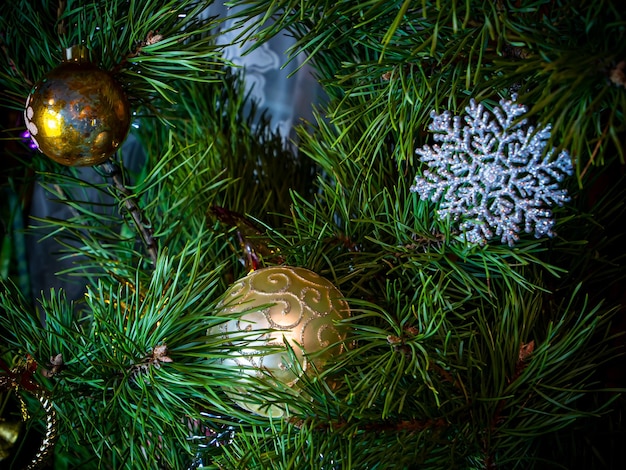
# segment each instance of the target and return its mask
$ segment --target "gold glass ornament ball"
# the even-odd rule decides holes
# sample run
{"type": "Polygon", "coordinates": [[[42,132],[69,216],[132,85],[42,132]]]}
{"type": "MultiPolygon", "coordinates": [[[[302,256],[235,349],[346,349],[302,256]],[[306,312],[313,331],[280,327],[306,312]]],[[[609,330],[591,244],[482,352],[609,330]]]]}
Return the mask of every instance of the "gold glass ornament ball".
{"type": "MultiPolygon", "coordinates": [[[[343,353],[345,349],[344,341],[348,332],[347,327],[339,322],[349,316],[349,306],[338,289],[328,280],[305,268],[282,266],[274,266],[253,271],[232,285],[226,293],[220,305],[219,315],[230,319],[210,329],[209,333],[219,334],[228,339],[230,344],[237,347],[237,353],[222,360],[222,365],[238,369],[241,374],[260,379],[270,388],[279,382],[282,389],[288,387],[297,395],[297,384],[302,373],[312,372],[313,367],[320,372],[329,359],[343,353]],[[286,342],[293,352],[289,352],[286,342]]],[[[283,416],[285,409],[280,403],[259,401],[258,393],[247,389],[243,382],[225,392],[241,407],[258,414],[275,417],[283,416]]]]}
{"type": "Polygon", "coordinates": [[[130,106],[123,90],[110,74],[84,59],[67,60],[51,71],[35,85],[27,99],[24,115],[26,125],[33,141],[40,151],[56,162],[69,166],[92,166],[103,162],[119,148],[125,139],[130,128],[130,106]]]}

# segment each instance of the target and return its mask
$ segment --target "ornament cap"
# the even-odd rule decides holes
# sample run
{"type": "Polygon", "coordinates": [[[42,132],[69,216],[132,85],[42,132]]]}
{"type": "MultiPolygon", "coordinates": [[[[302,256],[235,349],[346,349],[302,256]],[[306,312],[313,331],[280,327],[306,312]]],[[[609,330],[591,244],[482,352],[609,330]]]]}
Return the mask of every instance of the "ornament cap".
{"type": "Polygon", "coordinates": [[[70,47],[65,49],[65,61],[68,62],[79,62],[77,63],[89,62],[89,51],[87,47],[83,45],[74,45],[70,47]]]}

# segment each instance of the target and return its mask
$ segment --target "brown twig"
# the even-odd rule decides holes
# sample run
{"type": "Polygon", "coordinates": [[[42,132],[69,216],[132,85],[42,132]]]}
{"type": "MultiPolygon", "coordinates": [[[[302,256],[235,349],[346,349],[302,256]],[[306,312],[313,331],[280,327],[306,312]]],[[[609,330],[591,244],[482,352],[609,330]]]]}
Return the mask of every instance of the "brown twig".
{"type": "Polygon", "coordinates": [[[138,375],[147,374],[150,368],[160,369],[163,363],[172,363],[173,361],[168,355],[168,349],[166,344],[162,344],[154,347],[151,353],[146,354],[142,362],[131,366],[131,376],[134,380],[138,375]]]}
{"type": "Polygon", "coordinates": [[[134,50],[125,55],[122,59],[110,72],[114,75],[120,71],[127,63],[129,59],[133,58],[141,54],[144,47],[147,46],[153,45],[159,42],[163,39],[163,36],[159,34],[155,34],[153,31],[149,31],[147,35],[145,40],[139,42],[134,50]]]}
{"type": "Polygon", "coordinates": [[[264,266],[266,261],[270,259],[275,263],[282,264],[284,261],[279,252],[270,246],[267,240],[265,240],[262,230],[249,220],[245,215],[220,206],[215,205],[210,207],[210,213],[214,216],[222,223],[230,227],[236,228],[236,236],[241,252],[240,260],[245,267],[249,270],[256,270],[264,266]]]}
{"type": "MultiPolygon", "coordinates": [[[[396,421],[392,420],[387,420],[363,422],[355,426],[360,431],[380,433],[381,432],[421,432],[429,429],[440,430],[447,428],[449,424],[442,418],[424,419],[400,420],[396,421]]],[[[339,421],[330,421],[317,425],[314,429],[320,431],[329,430],[335,432],[354,426],[353,422],[341,420],[339,421]]],[[[303,427],[307,424],[307,420],[303,420],[296,417],[291,417],[288,421],[293,425],[299,428],[303,427]]]]}
{"type": "Polygon", "coordinates": [[[598,140],[594,149],[585,167],[582,171],[580,177],[582,179],[590,167],[593,163],[602,143],[604,140],[608,131],[610,123],[607,123],[603,130],[602,134],[598,140]]]}
{"type": "MultiPolygon", "coordinates": [[[[527,362],[534,352],[535,344],[534,340],[532,340],[528,343],[522,343],[520,346],[513,376],[507,380],[509,384],[515,382],[521,375],[527,366],[527,362]]],[[[504,418],[502,414],[507,402],[504,398],[498,401],[498,403],[490,424],[489,434],[495,431],[499,425],[503,422],[504,418]]],[[[483,444],[483,453],[485,457],[485,469],[495,469],[496,467],[493,455],[490,451],[487,441],[487,436],[484,437],[483,444]]]]}
{"type": "Polygon", "coordinates": [[[419,328],[412,326],[405,326],[400,336],[392,335],[387,335],[387,342],[393,347],[394,351],[403,353],[405,356],[410,357],[412,353],[411,354],[411,349],[406,343],[417,335],[419,334],[419,328]]]}
{"type": "Polygon", "coordinates": [[[123,202],[125,208],[132,218],[139,235],[143,242],[154,266],[157,260],[158,250],[157,244],[153,235],[153,231],[149,222],[146,218],[136,199],[124,184],[121,175],[120,167],[114,160],[110,159],[99,166],[109,178],[110,177],[116,189],[123,197],[123,202]]]}
{"type": "Polygon", "coordinates": [[[50,357],[50,360],[48,365],[49,369],[41,367],[41,372],[44,377],[52,378],[61,372],[65,366],[62,353],[60,353],[50,357]]]}
{"type": "MultiPolygon", "coordinates": [[[[57,21],[61,17],[66,8],[67,4],[67,0],[60,0],[58,4],[57,13],[57,21]]],[[[57,28],[57,32],[59,36],[65,35],[66,33],[66,29],[65,20],[62,20],[58,22],[57,28]]]]}
{"type": "MultiPolygon", "coordinates": [[[[438,418],[436,419],[432,419],[420,420],[416,419],[412,420],[388,421],[375,422],[371,423],[365,423],[359,426],[360,430],[371,432],[399,432],[403,431],[412,432],[421,432],[430,429],[440,430],[448,427],[448,423],[442,418],[438,418]]],[[[337,423],[333,426],[331,422],[332,430],[340,430],[348,424],[346,423],[337,423]]]]}
{"type": "Polygon", "coordinates": [[[35,83],[25,75],[17,66],[11,57],[7,48],[4,40],[3,35],[0,35],[0,44],[8,62],[10,68],[17,76],[21,77],[24,82],[30,87],[35,83]]]}

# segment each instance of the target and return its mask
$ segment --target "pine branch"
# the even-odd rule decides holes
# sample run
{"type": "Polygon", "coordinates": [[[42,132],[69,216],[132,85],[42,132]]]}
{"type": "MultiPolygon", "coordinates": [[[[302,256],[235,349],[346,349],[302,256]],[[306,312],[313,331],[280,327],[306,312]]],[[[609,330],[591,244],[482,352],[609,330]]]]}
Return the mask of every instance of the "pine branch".
{"type": "Polygon", "coordinates": [[[333,122],[347,129],[364,119],[377,118],[363,135],[362,146],[379,145],[384,139],[383,131],[403,126],[395,140],[399,145],[390,156],[398,161],[411,160],[411,144],[426,126],[430,110],[458,112],[467,105],[468,97],[496,102],[499,98],[517,92],[521,101],[530,108],[529,116],[544,124],[551,123],[553,127],[551,146],[569,150],[577,165],[580,186],[589,165],[604,165],[601,155],[625,161],[618,139],[625,131],[622,116],[626,107],[626,98],[616,73],[626,51],[618,43],[624,18],[612,2],[604,1],[577,7],[566,2],[549,8],[551,17],[545,17],[545,6],[521,7],[495,2],[424,2],[416,9],[401,1],[378,3],[366,8],[345,0],[330,5],[320,1],[307,1],[303,7],[296,1],[272,2],[270,9],[263,2],[251,1],[234,2],[242,19],[258,16],[272,21],[246,24],[241,40],[249,39],[258,47],[282,31],[287,31],[297,39],[289,58],[303,54],[314,64],[331,98],[336,99],[329,112],[333,122]],[[570,31],[585,32],[574,37],[570,31]],[[597,129],[610,130],[599,135],[597,129]]]}
{"type": "MultiPolygon", "coordinates": [[[[44,173],[59,199],[74,212],[68,220],[46,220],[49,236],[63,238],[67,256],[83,255],[82,263],[65,272],[88,280],[86,299],[71,305],[55,290],[45,295],[36,311],[10,282],[0,286],[0,333],[6,353],[31,354],[42,368],[36,380],[54,391],[64,433],[56,451],[69,466],[185,467],[200,460],[216,468],[378,468],[382,463],[399,468],[480,468],[547,464],[542,442],[564,443],[565,431],[593,422],[599,427],[621,390],[603,383],[601,369],[620,358],[619,340],[610,326],[617,310],[608,300],[611,283],[623,278],[622,181],[596,166],[620,160],[624,102],[619,78],[623,14],[610,2],[545,2],[519,7],[513,2],[392,2],[234,1],[245,29],[240,39],[253,38],[259,48],[284,31],[297,39],[290,59],[303,52],[330,96],[309,129],[299,131],[297,152],[269,127],[269,121],[246,96],[240,77],[225,70],[215,44],[217,20],[203,20],[203,2],[148,2],[111,0],[78,6],[73,2],[19,2],[2,8],[1,38],[6,67],[0,72],[5,100],[21,101],[26,79],[56,64],[60,47],[85,40],[102,66],[113,71],[144,111],[158,113],[163,121],[138,117],[138,133],[150,158],[146,176],[134,184],[88,184],[67,173],[44,173]],[[462,243],[449,220],[438,219],[435,205],[410,194],[415,148],[430,139],[425,131],[431,110],[457,111],[473,96],[488,105],[516,90],[532,109],[530,119],[552,121],[555,144],[567,145],[579,160],[581,184],[559,222],[560,239],[523,241],[515,247],[462,243]],[[350,302],[348,351],[302,377],[295,389],[266,378],[245,378],[238,367],[225,367],[222,361],[247,352],[213,332],[220,296],[243,271],[241,249],[280,255],[272,261],[308,267],[332,280],[350,302]],[[119,215],[83,200],[87,189],[105,194],[111,189],[130,212],[119,228],[119,215]],[[278,404],[291,413],[287,419],[267,419],[238,407],[236,396],[259,406],[278,404]],[[131,224],[136,222],[147,246],[158,240],[155,264],[146,270],[131,224]],[[592,181],[602,189],[600,198],[584,191],[592,181]],[[29,40],[17,36],[42,23],[29,40]],[[15,33],[4,28],[16,19],[15,33]]],[[[570,454],[582,455],[580,436],[570,454]]]]}
{"type": "Polygon", "coordinates": [[[71,2],[46,0],[35,5],[26,1],[10,2],[3,6],[0,22],[0,42],[7,67],[0,75],[0,80],[3,85],[2,103],[11,108],[20,109],[31,86],[46,73],[61,62],[65,49],[76,44],[83,44],[91,51],[91,60],[105,70],[112,71],[127,93],[133,104],[149,103],[156,95],[174,103],[176,91],[168,82],[185,76],[185,80],[214,81],[223,62],[213,36],[217,23],[217,19],[205,17],[205,11],[211,2],[195,0],[175,1],[138,1],[108,0],[104,2],[88,2],[77,6],[71,2]]]}
{"type": "Polygon", "coordinates": [[[146,220],[136,200],[128,188],[124,184],[121,177],[121,172],[117,164],[113,159],[103,163],[100,167],[104,174],[111,179],[117,192],[119,193],[126,209],[133,219],[134,225],[138,232],[147,250],[153,264],[156,264],[158,253],[157,243],[153,236],[149,221],[146,220]]]}

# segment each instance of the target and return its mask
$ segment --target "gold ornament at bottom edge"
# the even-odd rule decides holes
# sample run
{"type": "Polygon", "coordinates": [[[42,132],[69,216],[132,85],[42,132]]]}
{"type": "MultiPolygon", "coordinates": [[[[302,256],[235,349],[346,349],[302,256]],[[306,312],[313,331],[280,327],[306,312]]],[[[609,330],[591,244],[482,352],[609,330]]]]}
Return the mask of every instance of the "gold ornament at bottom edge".
{"type": "Polygon", "coordinates": [[[11,450],[15,444],[18,438],[22,428],[22,422],[18,421],[7,421],[0,419],[0,462],[4,460],[10,456],[11,450]]]}

